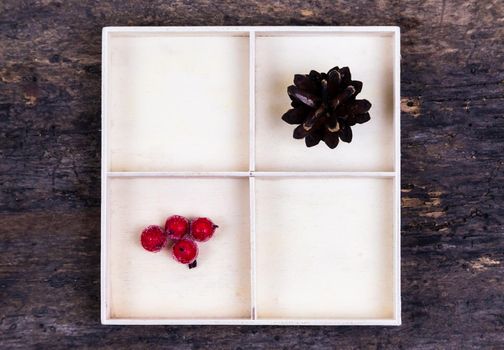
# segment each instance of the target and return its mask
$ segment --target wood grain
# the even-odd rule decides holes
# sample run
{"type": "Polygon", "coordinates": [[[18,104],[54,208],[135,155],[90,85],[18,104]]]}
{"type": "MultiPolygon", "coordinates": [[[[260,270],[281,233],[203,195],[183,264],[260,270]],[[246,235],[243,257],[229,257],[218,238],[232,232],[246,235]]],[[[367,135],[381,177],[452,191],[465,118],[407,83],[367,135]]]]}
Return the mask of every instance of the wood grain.
{"type": "Polygon", "coordinates": [[[504,160],[504,2],[496,0],[439,1],[316,1],[293,3],[289,1],[256,2],[201,1],[147,2],[121,1],[27,1],[3,0],[0,7],[0,348],[132,348],[157,347],[187,349],[315,349],[390,348],[419,349],[502,348],[504,343],[504,160]],[[402,187],[403,194],[402,263],[403,327],[149,327],[104,327],[99,324],[100,122],[100,27],[108,25],[400,25],[402,30],[402,187]]]}

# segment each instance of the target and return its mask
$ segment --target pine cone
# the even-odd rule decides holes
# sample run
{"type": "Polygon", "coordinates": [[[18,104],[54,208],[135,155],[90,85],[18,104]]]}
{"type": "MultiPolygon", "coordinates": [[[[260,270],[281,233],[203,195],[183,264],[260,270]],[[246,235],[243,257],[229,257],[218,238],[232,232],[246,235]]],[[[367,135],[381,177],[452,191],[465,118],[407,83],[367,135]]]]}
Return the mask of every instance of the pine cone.
{"type": "Polygon", "coordinates": [[[306,147],[316,146],[322,139],[333,150],[338,144],[340,139],[345,142],[351,142],[352,138],[351,126],[364,123],[370,120],[370,116],[368,112],[372,104],[366,100],[357,100],[356,96],[361,92],[363,85],[361,81],[352,81],[349,67],[334,67],[326,73],[320,73],[313,70],[307,75],[295,74],[294,79],[294,85],[288,86],[287,91],[293,108],[286,112],[281,119],[290,124],[301,124],[294,129],[293,138],[298,139],[305,138],[306,147]]]}

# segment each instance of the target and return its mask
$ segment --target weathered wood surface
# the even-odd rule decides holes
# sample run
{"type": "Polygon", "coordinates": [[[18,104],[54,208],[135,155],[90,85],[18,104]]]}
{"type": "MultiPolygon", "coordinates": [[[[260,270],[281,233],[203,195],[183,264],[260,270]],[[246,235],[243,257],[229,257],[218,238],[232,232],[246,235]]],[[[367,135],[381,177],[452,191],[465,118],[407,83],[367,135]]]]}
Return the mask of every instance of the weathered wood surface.
{"type": "Polygon", "coordinates": [[[186,349],[305,349],[388,348],[421,349],[504,348],[504,2],[499,0],[357,1],[347,2],[307,1],[294,4],[290,1],[251,2],[203,1],[57,1],[47,0],[33,1],[0,0],[0,348],[124,348],[141,349],[147,346],[186,349]],[[399,25],[402,29],[402,177],[402,261],[403,327],[141,327],[102,327],[99,322],[100,122],[100,27],[108,25],[399,25]]]}

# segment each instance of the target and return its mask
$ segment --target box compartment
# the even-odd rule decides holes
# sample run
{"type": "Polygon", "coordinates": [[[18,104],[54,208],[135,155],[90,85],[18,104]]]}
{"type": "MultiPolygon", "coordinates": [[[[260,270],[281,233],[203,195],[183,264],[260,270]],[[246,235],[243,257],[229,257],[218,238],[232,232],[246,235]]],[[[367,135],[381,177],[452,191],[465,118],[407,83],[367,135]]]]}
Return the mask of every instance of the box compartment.
{"type": "Polygon", "coordinates": [[[262,32],[256,34],[256,84],[255,88],[256,100],[255,106],[256,116],[256,170],[261,171],[394,171],[394,59],[394,33],[343,33],[339,32],[325,33],[299,32],[262,32]],[[352,126],[353,140],[349,144],[342,142],[333,150],[322,144],[312,148],[306,148],[303,140],[294,140],[291,135],[295,127],[284,122],[280,117],[291,108],[290,101],[286,91],[288,85],[292,85],[294,74],[308,74],[312,69],[321,72],[326,72],[334,66],[350,67],[353,80],[363,81],[363,89],[357,98],[372,101],[371,120],[365,124],[352,126]]]}
{"type": "Polygon", "coordinates": [[[248,178],[157,178],[117,177],[110,179],[109,183],[108,252],[108,314],[110,318],[143,319],[162,318],[183,319],[191,318],[200,319],[211,318],[218,319],[251,318],[250,276],[250,253],[249,196],[248,178]],[[170,249],[164,249],[157,253],[151,253],[144,250],[139,242],[140,232],[150,224],[163,226],[167,217],[175,214],[195,218],[199,216],[208,216],[220,226],[212,240],[199,244],[198,266],[190,270],[172,258],[170,249]]]}
{"type": "Polygon", "coordinates": [[[324,319],[391,319],[394,315],[394,256],[393,252],[394,230],[394,194],[393,179],[387,178],[256,178],[256,200],[257,318],[324,319]]]}
{"type": "Polygon", "coordinates": [[[249,112],[248,107],[249,89],[249,39],[247,33],[217,33],[210,35],[203,33],[151,33],[113,32],[108,39],[107,99],[108,127],[108,170],[114,171],[247,171],[249,158],[249,112]]]}

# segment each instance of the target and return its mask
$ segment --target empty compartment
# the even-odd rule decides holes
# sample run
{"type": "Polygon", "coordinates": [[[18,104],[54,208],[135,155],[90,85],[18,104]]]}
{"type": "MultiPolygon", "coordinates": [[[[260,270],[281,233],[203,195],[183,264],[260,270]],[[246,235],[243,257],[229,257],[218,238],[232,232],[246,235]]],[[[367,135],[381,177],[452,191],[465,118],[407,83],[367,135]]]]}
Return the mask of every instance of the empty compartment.
{"type": "Polygon", "coordinates": [[[314,320],[333,319],[394,319],[394,283],[393,178],[257,178],[256,183],[256,247],[257,311],[259,319],[310,319],[314,320]]]}
{"type": "Polygon", "coordinates": [[[249,155],[248,148],[249,108],[249,42],[248,33],[223,33],[116,32],[108,34],[108,59],[105,73],[108,80],[107,92],[108,144],[108,171],[247,171],[249,155]]]}
{"type": "Polygon", "coordinates": [[[109,187],[107,260],[108,272],[108,318],[135,319],[223,319],[250,318],[250,245],[249,222],[249,190],[247,178],[109,178],[109,187]],[[143,249],[140,243],[140,234],[143,228],[152,224],[163,225],[167,217],[174,214],[190,217],[207,216],[220,226],[210,241],[199,243],[199,254],[196,268],[190,269],[172,258],[170,249],[166,248],[155,254],[143,249]]]}
{"type": "Polygon", "coordinates": [[[256,39],[256,104],[256,169],[260,171],[393,171],[394,159],[394,85],[394,32],[387,32],[277,33],[258,33],[256,39]],[[353,80],[363,81],[363,89],[357,98],[369,100],[372,104],[370,112],[371,120],[364,124],[358,124],[352,127],[353,141],[348,144],[341,141],[336,149],[329,149],[322,140],[316,147],[307,148],[303,140],[293,139],[292,134],[295,127],[284,122],[280,117],[291,108],[286,88],[293,83],[294,74],[308,74],[311,69],[321,72],[326,72],[334,66],[350,68],[353,80]]]}

